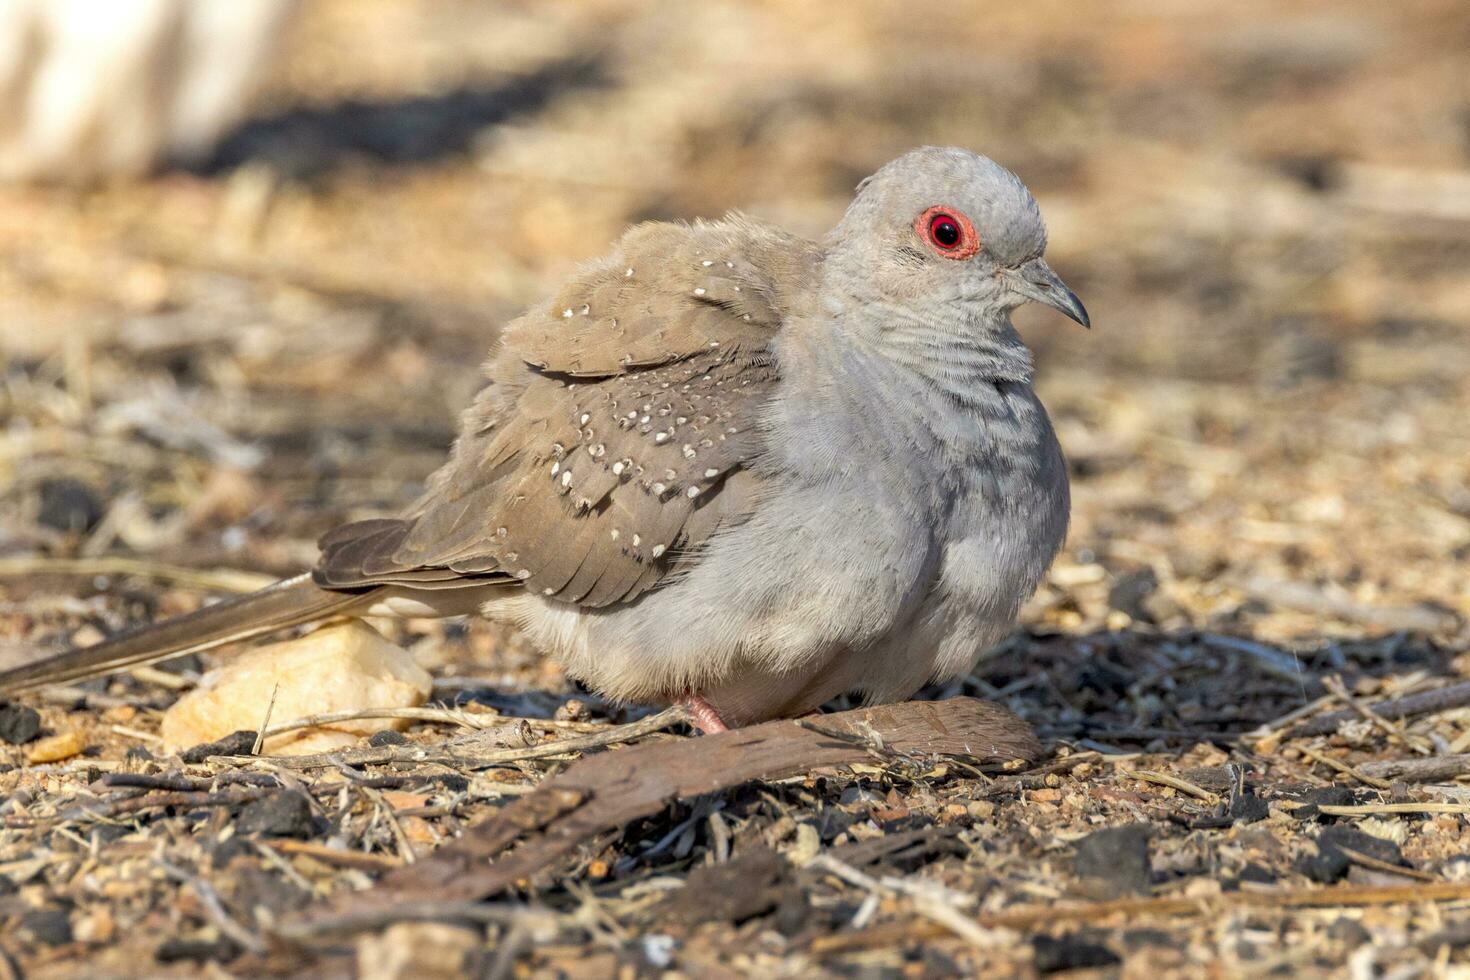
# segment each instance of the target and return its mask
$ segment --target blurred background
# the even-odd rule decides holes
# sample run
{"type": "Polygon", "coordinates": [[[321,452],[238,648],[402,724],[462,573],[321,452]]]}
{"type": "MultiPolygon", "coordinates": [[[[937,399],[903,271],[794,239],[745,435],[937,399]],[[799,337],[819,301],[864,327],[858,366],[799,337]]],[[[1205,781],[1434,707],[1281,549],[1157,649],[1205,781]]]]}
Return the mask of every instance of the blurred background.
{"type": "MultiPolygon", "coordinates": [[[[1050,582],[1025,614],[1032,630],[1220,628],[1298,645],[1398,631],[1451,635],[1470,608],[1470,389],[1470,7],[1460,0],[1112,1],[1078,13],[1075,3],[886,3],[388,0],[41,2],[0,1],[0,247],[0,652],[30,655],[310,564],[316,536],[342,520],[393,511],[415,497],[446,449],[498,327],[636,221],[746,212],[816,237],[835,222],[860,177],[917,143],[962,144],[1017,171],[1038,197],[1051,230],[1050,259],[1093,312],[1091,334],[1044,310],[1023,309],[1017,323],[1039,355],[1042,388],[1074,470],[1074,532],[1050,582]],[[237,570],[234,579],[168,578],[176,567],[237,570]]],[[[450,660],[494,652],[489,626],[417,628],[450,660]]]]}

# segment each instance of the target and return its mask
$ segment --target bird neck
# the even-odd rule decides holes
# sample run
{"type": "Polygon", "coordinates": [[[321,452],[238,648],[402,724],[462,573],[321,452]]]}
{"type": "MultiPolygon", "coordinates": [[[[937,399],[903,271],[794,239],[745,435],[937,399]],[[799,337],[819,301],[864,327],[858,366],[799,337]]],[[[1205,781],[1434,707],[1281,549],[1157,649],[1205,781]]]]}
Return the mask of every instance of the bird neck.
{"type": "Polygon", "coordinates": [[[869,351],[939,387],[959,395],[977,385],[985,386],[1005,382],[1030,385],[1034,376],[1034,358],[1014,328],[1007,312],[981,313],[959,302],[919,308],[901,304],[878,304],[869,307],[873,316],[867,330],[855,331],[854,340],[869,351]]]}

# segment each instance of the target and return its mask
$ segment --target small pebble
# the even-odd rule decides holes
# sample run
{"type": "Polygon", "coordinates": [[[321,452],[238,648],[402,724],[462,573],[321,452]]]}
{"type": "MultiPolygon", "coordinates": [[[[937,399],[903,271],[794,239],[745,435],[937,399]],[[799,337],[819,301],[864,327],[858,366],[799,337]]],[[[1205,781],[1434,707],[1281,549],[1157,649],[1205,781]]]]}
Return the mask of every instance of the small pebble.
{"type": "Polygon", "coordinates": [[[77,480],[66,478],[45,480],[39,485],[40,507],[36,519],[39,524],[64,533],[80,534],[92,529],[102,518],[103,508],[97,497],[87,485],[77,480]]]}
{"type": "Polygon", "coordinates": [[[68,914],[64,909],[53,908],[39,910],[27,913],[21,917],[20,930],[23,935],[28,935],[33,941],[50,946],[58,946],[70,943],[73,939],[73,932],[68,914]]]}
{"type": "Polygon", "coordinates": [[[1039,936],[1033,940],[1034,966],[1038,973],[1046,974],[1064,971],[1103,967],[1118,963],[1120,958],[1107,947],[1099,943],[1085,939],[1075,934],[1070,934],[1059,937],[1039,936]]]}
{"type": "Polygon", "coordinates": [[[24,744],[33,740],[39,735],[41,726],[39,713],[34,709],[27,706],[11,703],[0,704],[0,739],[12,745],[24,744]]]}
{"type": "Polygon", "coordinates": [[[1074,873],[1081,877],[1093,879],[1104,886],[1102,891],[1111,898],[1127,894],[1148,894],[1151,881],[1151,865],[1149,847],[1149,828],[1141,823],[1098,830],[1078,841],[1075,846],[1074,873]]]}
{"type": "Polygon", "coordinates": [[[41,739],[33,744],[27,755],[27,761],[32,764],[56,762],[70,758],[82,752],[85,747],[85,743],[81,735],[75,731],[69,731],[41,739]]]}
{"type": "Polygon", "coordinates": [[[228,756],[249,755],[253,748],[257,735],[255,731],[238,730],[216,741],[195,746],[184,751],[180,755],[181,760],[187,764],[201,763],[212,756],[228,756]]]}
{"type": "Polygon", "coordinates": [[[243,808],[238,819],[237,829],[240,834],[257,834],[263,836],[307,839],[315,834],[315,826],[309,802],[303,794],[295,791],[284,791],[248,804],[243,808]]]}

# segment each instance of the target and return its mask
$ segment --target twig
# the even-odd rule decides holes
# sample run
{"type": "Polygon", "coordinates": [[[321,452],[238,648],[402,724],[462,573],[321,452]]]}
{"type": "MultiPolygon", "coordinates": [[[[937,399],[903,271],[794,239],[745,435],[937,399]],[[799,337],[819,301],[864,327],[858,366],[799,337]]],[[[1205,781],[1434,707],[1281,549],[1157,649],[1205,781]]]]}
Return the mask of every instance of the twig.
{"type": "Polygon", "coordinates": [[[1382,790],[1390,787],[1390,782],[1367,774],[1348,764],[1332,758],[1316,751],[1306,746],[1295,746],[1301,753],[1318,762],[1374,788],[1382,790]]]}
{"type": "Polygon", "coordinates": [[[22,576],[47,573],[86,576],[113,576],[136,575],[203,590],[242,593],[252,592],[274,583],[275,577],[247,571],[230,569],[194,569],[121,556],[105,556],[75,559],[29,556],[0,559],[0,576],[22,576]]]}
{"type": "MultiPolygon", "coordinates": [[[[335,724],[346,721],[369,719],[406,719],[415,721],[446,723],[477,730],[497,728],[517,723],[520,719],[496,715],[486,715],[479,717],[459,709],[412,707],[388,708],[384,707],[325,713],[308,716],[280,724],[263,731],[267,737],[303,728],[335,724]]],[[[589,727],[595,730],[605,730],[605,726],[595,725],[589,727]]]]}
{"type": "Polygon", "coordinates": [[[276,702],[279,689],[279,681],[273,685],[270,698],[266,707],[262,722],[258,727],[251,751],[251,756],[259,756],[264,742],[269,724],[276,702]]]}
{"type": "Polygon", "coordinates": [[[200,877],[159,859],[157,864],[168,876],[181,883],[186,884],[195,892],[205,913],[218,930],[242,948],[258,956],[264,956],[269,949],[266,943],[239,923],[227,912],[219,895],[210,883],[200,877]]]}
{"type": "Polygon", "coordinates": [[[1332,694],[1344,702],[1352,712],[1386,733],[1390,737],[1400,742],[1418,754],[1425,755],[1431,754],[1432,750],[1409,738],[1402,726],[1396,725],[1376,713],[1369,707],[1362,704],[1349,693],[1337,676],[1323,678],[1322,683],[1332,694]]]}
{"type": "Polygon", "coordinates": [[[1345,597],[1331,594],[1317,587],[1303,583],[1253,577],[1243,583],[1242,588],[1247,594],[1277,606],[1377,627],[1392,631],[1421,632],[1429,633],[1453,631],[1458,628],[1459,618],[1452,613],[1421,606],[1370,606],[1345,597]]]}
{"type": "Polygon", "coordinates": [[[276,849],[288,854],[303,855],[329,864],[369,871],[382,871],[401,866],[402,860],[392,856],[333,847],[309,841],[294,840],[289,838],[277,838],[272,843],[276,849]]]}
{"type": "MultiPolygon", "coordinates": [[[[977,924],[989,928],[1029,929],[1039,926],[1095,921],[1116,916],[1130,922],[1144,916],[1213,914],[1225,909],[1245,907],[1269,909],[1356,907],[1470,900],[1470,883],[1429,882],[1389,886],[1337,886],[1289,891],[1236,891],[1208,897],[1171,896],[1152,898],[1132,898],[1077,905],[1031,906],[978,915],[977,924]]],[[[832,955],[853,950],[901,944],[944,935],[949,930],[930,923],[899,923],[888,923],[856,933],[820,936],[809,947],[815,955],[832,955]]]]}
{"type": "Polygon", "coordinates": [[[299,940],[327,934],[348,934],[378,929],[396,922],[409,921],[462,921],[480,923],[511,924],[528,919],[537,922],[559,924],[559,917],[551,912],[518,905],[466,901],[416,900],[386,906],[358,909],[346,913],[293,919],[279,923],[274,929],[274,933],[288,939],[299,940]]]}
{"type": "Polygon", "coordinates": [[[1218,805],[1221,801],[1220,797],[1216,794],[1181,778],[1159,772],[1146,770],[1119,770],[1120,775],[1166,786],[1187,794],[1210,805],[1218,805]]]}
{"type": "Polygon", "coordinates": [[[1285,680],[1300,684],[1305,683],[1305,673],[1299,658],[1250,640],[1220,634],[1202,633],[1199,638],[1207,645],[1244,654],[1252,658],[1265,672],[1285,680]]]}
{"type": "MultiPolygon", "coordinates": [[[[1463,682],[1438,689],[1393,699],[1375,702],[1367,706],[1374,714],[1386,719],[1397,720],[1420,714],[1429,714],[1470,705],[1470,682],[1463,682]]],[[[1355,713],[1349,709],[1327,714],[1306,723],[1288,733],[1292,737],[1327,734],[1334,732],[1340,723],[1353,717],[1355,713]]]]}
{"type": "Polygon", "coordinates": [[[1409,803],[1391,803],[1344,805],[1317,804],[1319,811],[1325,814],[1339,816],[1358,816],[1384,814],[1470,814],[1470,804],[1434,802],[1413,802],[1409,803]]]}
{"type": "Polygon", "coordinates": [[[1393,864],[1341,845],[1336,843],[1334,847],[1353,863],[1368,869],[1395,874],[1422,881],[1433,882],[1443,880],[1436,876],[1416,869],[1393,864]]]}
{"type": "Polygon", "coordinates": [[[911,898],[916,912],[979,949],[994,948],[998,943],[998,938],[989,930],[983,927],[973,918],[961,912],[944,892],[939,891],[938,883],[928,880],[915,881],[889,876],[877,880],[828,854],[819,854],[806,866],[827,871],[842,880],[877,895],[888,894],[901,894],[911,898]]]}
{"type": "Polygon", "coordinates": [[[369,787],[359,785],[358,788],[380,809],[388,823],[398,846],[400,858],[403,864],[413,864],[418,858],[408,839],[395,810],[385,799],[380,791],[369,787]]]}
{"type": "MultiPolygon", "coordinates": [[[[289,769],[327,768],[342,765],[358,766],[394,762],[425,763],[482,767],[550,757],[631,740],[689,720],[688,714],[682,707],[674,706],[656,714],[626,725],[609,727],[597,732],[521,748],[476,752],[473,739],[483,737],[478,734],[469,740],[438,746],[386,746],[332,753],[280,757],[273,760],[275,765],[289,769]]],[[[237,763],[249,761],[251,757],[221,756],[220,760],[237,763]]]]}
{"type": "Polygon", "coordinates": [[[1453,754],[1427,758],[1381,761],[1364,763],[1357,768],[1366,775],[1383,780],[1400,780],[1408,782],[1439,782],[1470,774],[1470,754],[1453,754]]]}
{"type": "Polygon", "coordinates": [[[138,680],[176,691],[184,690],[193,686],[193,682],[187,678],[155,667],[145,665],[131,668],[129,672],[138,680]]]}
{"type": "Polygon", "coordinates": [[[1335,699],[1330,695],[1323,695],[1308,703],[1297,708],[1290,712],[1263,724],[1258,728],[1248,733],[1243,737],[1249,739],[1258,739],[1265,738],[1287,726],[1301,719],[1311,715],[1333,703],[1335,699]]]}

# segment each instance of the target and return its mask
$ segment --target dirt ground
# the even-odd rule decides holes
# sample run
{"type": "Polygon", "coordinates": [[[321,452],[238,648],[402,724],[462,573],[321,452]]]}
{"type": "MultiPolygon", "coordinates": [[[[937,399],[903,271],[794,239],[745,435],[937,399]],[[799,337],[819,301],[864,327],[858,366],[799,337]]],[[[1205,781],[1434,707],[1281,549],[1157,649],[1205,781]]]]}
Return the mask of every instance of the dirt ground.
{"type": "MultiPolygon", "coordinates": [[[[467,770],[408,761],[301,772],[250,760],[185,762],[158,752],[158,716],[206,665],[197,660],[24,699],[41,713],[39,739],[0,745],[0,974],[52,977],[292,974],[390,976],[403,949],[481,976],[925,976],[988,975],[1420,977],[1470,975],[1470,690],[1470,408],[1470,9],[1460,0],[1192,3],[883,4],[317,0],[309,8],[255,116],[207,164],[116,187],[0,189],[0,660],[13,663],[302,569],[325,529],[409,503],[444,453],[499,325],[635,221],[744,211],[814,236],[833,224],[860,177],[913,144],[964,144],[1013,168],[1038,196],[1052,233],[1048,257],[1093,313],[1090,334],[1044,309],[1018,314],[1073,473],[1073,525],[1066,548],[1011,639],[951,690],[1002,702],[1038,728],[1047,754],[1032,770],[981,771],[961,760],[883,760],[679,801],[471,912],[280,941],[278,924],[432,849],[566,765],[576,752],[467,770]],[[270,807],[289,792],[309,799],[305,823],[272,826],[270,807]],[[40,762],[35,748],[52,735],[79,739],[65,759],[40,762]]],[[[409,621],[393,634],[436,674],[442,698],[482,721],[498,711],[522,746],[639,718],[580,693],[517,638],[482,623],[409,621]]],[[[440,743],[457,731],[450,713],[409,730],[412,745],[440,743]]],[[[25,712],[0,708],[0,736],[25,737],[25,712]]]]}

